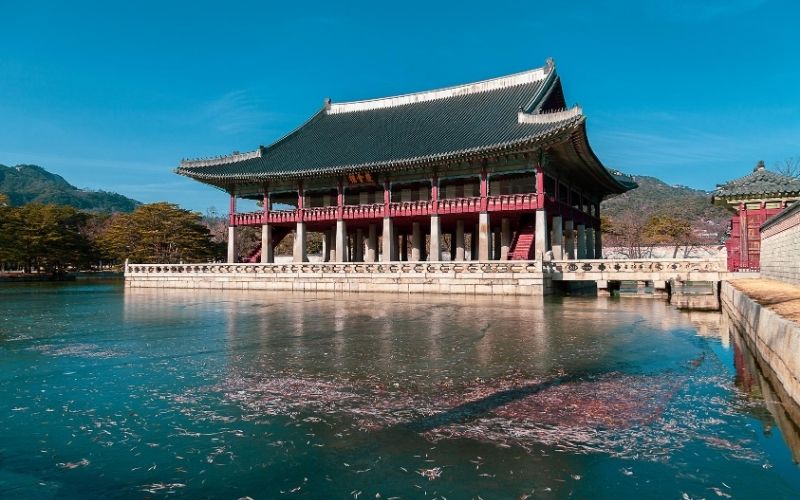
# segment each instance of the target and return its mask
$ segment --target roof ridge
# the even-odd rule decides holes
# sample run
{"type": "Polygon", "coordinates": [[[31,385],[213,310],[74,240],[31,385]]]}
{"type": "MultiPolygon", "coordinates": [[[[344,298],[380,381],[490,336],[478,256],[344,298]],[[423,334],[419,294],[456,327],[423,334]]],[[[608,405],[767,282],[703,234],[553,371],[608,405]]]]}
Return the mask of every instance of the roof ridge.
{"type": "Polygon", "coordinates": [[[582,115],[582,110],[581,106],[576,104],[572,108],[540,113],[528,113],[522,110],[518,111],[518,123],[523,124],[534,124],[553,123],[566,120],[577,117],[582,115]]]}
{"type": "Polygon", "coordinates": [[[243,153],[235,152],[228,155],[222,155],[203,158],[191,159],[182,159],[180,163],[180,167],[199,167],[234,163],[250,159],[261,157],[263,153],[264,147],[260,146],[256,150],[243,153]]]}
{"type": "Polygon", "coordinates": [[[556,69],[552,58],[548,58],[545,66],[509,75],[437,89],[372,99],[337,103],[326,103],[326,114],[336,114],[381,109],[466,95],[485,92],[544,80],[556,69]]]}

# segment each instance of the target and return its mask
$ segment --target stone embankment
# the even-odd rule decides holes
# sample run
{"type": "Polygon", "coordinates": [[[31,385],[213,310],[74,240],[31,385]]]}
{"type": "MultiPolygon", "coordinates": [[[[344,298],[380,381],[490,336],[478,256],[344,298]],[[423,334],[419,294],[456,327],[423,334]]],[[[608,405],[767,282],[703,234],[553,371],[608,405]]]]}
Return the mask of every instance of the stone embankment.
{"type": "Polygon", "coordinates": [[[738,330],[743,332],[755,353],[766,363],[784,388],[794,401],[800,403],[800,287],[784,282],[766,279],[724,281],[721,290],[721,300],[723,309],[738,330]]]}

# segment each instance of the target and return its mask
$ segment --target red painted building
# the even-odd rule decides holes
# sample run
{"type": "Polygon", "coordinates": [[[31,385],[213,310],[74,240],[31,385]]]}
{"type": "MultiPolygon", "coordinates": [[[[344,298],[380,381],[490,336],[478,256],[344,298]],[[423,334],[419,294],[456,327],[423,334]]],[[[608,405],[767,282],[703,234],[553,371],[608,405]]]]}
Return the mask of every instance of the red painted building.
{"type": "MultiPolygon", "coordinates": [[[[262,250],[252,252],[252,260],[273,262],[273,249],[284,236],[294,231],[296,261],[306,260],[306,234],[311,231],[324,233],[323,259],[342,262],[353,261],[442,260],[444,235],[449,233],[451,260],[490,260],[552,258],[601,258],[599,205],[604,196],[621,193],[636,186],[631,179],[608,171],[594,155],[586,137],[586,119],[579,107],[567,108],[561,83],[551,60],[544,67],[508,76],[441,89],[363,101],[336,103],[326,100],[322,108],[304,124],[271,145],[249,152],[208,159],[182,161],[177,172],[230,193],[230,237],[238,225],[262,227],[262,250]],[[236,213],[236,200],[243,198],[263,201],[263,210],[253,213],[236,213]],[[472,248],[464,248],[469,234],[472,248]]],[[[236,255],[229,237],[229,262],[236,255]]]]}
{"type": "Polygon", "coordinates": [[[751,174],[718,185],[712,198],[714,204],[725,206],[733,213],[730,224],[730,235],[726,242],[728,271],[760,271],[760,247],[761,243],[760,226],[769,218],[779,213],[791,203],[800,199],[800,179],[787,176],[766,170],[764,162],[760,161],[751,174]]]}

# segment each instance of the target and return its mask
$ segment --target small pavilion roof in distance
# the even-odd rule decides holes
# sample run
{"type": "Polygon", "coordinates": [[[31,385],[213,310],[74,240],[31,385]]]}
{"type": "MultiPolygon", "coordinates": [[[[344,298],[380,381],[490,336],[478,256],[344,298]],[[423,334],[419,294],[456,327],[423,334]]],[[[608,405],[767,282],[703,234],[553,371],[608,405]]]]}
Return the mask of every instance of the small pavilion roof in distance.
{"type": "Polygon", "coordinates": [[[733,198],[776,197],[787,196],[796,196],[800,194],[800,179],[773,172],[766,169],[763,161],[760,161],[751,174],[718,185],[713,195],[714,203],[723,203],[727,200],[733,198]]]}
{"type": "Polygon", "coordinates": [[[580,155],[586,171],[608,192],[623,192],[630,189],[609,173],[591,151],[585,136],[585,118],[579,106],[567,109],[561,85],[551,59],[544,67],[502,77],[440,89],[370,100],[336,103],[326,100],[324,106],[304,124],[269,146],[262,146],[254,151],[213,158],[182,161],[176,173],[222,188],[241,182],[262,182],[270,179],[338,175],[363,171],[381,172],[428,165],[433,163],[466,161],[483,155],[499,155],[524,149],[530,150],[552,142],[570,139],[588,153],[580,155]]]}

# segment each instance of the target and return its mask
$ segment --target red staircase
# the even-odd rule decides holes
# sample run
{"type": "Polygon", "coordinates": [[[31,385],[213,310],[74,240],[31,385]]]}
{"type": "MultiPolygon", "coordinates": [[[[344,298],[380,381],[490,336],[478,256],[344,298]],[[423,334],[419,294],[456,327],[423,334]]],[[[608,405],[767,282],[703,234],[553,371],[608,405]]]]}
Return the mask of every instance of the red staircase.
{"type": "Polygon", "coordinates": [[[535,237],[535,229],[534,225],[529,223],[529,224],[522,226],[515,236],[513,240],[509,254],[509,260],[529,260],[533,259],[533,253],[535,237]]]}
{"type": "MultiPolygon", "coordinates": [[[[273,249],[292,231],[288,228],[278,227],[272,229],[272,235],[273,239],[272,243],[273,249]]],[[[246,257],[245,261],[251,263],[259,263],[261,258],[262,246],[260,242],[246,257]]]]}

